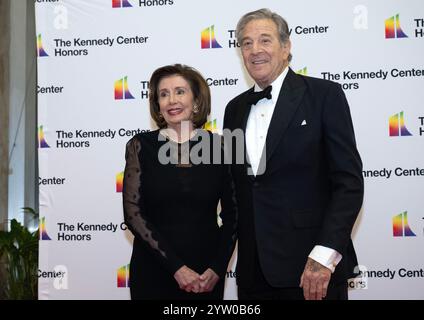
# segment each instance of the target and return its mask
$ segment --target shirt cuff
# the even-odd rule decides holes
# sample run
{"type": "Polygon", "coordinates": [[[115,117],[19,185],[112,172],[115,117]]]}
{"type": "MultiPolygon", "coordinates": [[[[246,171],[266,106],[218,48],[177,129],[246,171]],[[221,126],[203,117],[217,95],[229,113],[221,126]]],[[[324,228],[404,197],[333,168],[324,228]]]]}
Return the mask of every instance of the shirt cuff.
{"type": "Polygon", "coordinates": [[[341,260],[342,259],[342,255],[335,250],[330,248],[318,245],[316,245],[311,252],[308,257],[323,265],[329,269],[330,269],[333,274],[334,272],[336,267],[341,260]]]}

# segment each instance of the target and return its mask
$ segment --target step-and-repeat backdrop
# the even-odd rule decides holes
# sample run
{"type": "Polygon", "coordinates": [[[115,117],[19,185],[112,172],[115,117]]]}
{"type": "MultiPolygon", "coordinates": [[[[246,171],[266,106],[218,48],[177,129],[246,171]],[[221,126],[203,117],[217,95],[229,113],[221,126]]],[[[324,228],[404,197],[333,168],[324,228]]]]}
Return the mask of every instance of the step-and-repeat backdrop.
{"type": "MultiPolygon", "coordinates": [[[[133,237],[123,223],[122,190],[125,144],[136,133],[154,129],[148,110],[148,80],[155,69],[166,64],[183,63],[197,68],[207,80],[212,92],[212,111],[208,128],[220,132],[225,106],[229,100],[252,85],[243,65],[235,36],[237,20],[246,12],[267,7],[286,18],[290,26],[293,58],[291,66],[296,72],[341,83],[350,103],[358,145],[364,163],[365,201],[352,235],[358,252],[362,277],[349,281],[350,299],[424,299],[424,273],[424,101],[424,5],[422,0],[397,1],[393,0],[344,0],[296,1],[264,0],[258,1],[228,0],[36,0],[38,74],[38,115],[40,210],[40,244],[39,299],[129,299],[129,265],[133,237]]],[[[228,268],[225,299],[236,299],[235,268],[236,258],[235,254],[228,268]]]]}

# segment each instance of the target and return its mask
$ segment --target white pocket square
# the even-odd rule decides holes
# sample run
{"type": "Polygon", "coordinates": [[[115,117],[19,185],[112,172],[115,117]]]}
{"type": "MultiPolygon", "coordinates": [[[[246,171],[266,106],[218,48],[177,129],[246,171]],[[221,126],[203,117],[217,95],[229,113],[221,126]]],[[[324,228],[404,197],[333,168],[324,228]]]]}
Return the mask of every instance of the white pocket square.
{"type": "Polygon", "coordinates": [[[301,126],[307,125],[307,124],[306,120],[303,120],[301,124],[301,126]]]}

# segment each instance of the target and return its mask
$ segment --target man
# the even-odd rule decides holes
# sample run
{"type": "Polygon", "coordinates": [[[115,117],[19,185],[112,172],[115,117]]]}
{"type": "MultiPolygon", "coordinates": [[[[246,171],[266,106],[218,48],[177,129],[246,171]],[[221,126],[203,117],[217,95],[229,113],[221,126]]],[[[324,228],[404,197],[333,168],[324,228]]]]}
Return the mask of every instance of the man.
{"type": "Polygon", "coordinates": [[[246,69],[255,82],[255,86],[230,101],[226,108],[223,128],[233,130],[240,129],[244,132],[247,163],[231,165],[239,209],[237,281],[239,299],[347,299],[347,279],[353,275],[357,261],[351,238],[351,231],[362,205],[363,193],[362,163],[357,150],[349,107],[340,85],[333,82],[297,75],[289,67],[291,46],[288,25],[283,18],[266,8],[245,14],[237,24],[236,34],[246,69]]]}

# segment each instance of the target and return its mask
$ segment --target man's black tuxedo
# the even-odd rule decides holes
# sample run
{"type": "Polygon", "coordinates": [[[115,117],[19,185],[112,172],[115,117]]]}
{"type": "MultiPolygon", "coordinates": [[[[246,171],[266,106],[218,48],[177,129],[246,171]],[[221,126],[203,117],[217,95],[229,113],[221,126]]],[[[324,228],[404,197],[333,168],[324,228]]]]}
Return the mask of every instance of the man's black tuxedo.
{"type": "MultiPolygon", "coordinates": [[[[238,245],[237,282],[242,288],[251,286],[254,263],[254,256],[256,247],[261,268],[268,283],[274,287],[298,287],[309,254],[315,245],[320,245],[337,250],[343,257],[331,279],[330,285],[338,284],[352,275],[357,261],[351,238],[351,231],[361,207],[363,198],[363,183],[361,159],[357,150],[349,107],[343,91],[340,85],[330,81],[297,75],[290,69],[284,81],[273,113],[266,140],[266,157],[263,153],[261,161],[266,161],[266,168],[264,174],[256,176],[247,175],[249,164],[235,164],[231,165],[239,211],[238,230],[238,245]]],[[[245,130],[251,106],[246,103],[252,88],[230,101],[226,108],[224,119],[224,128],[245,130]]]]}

